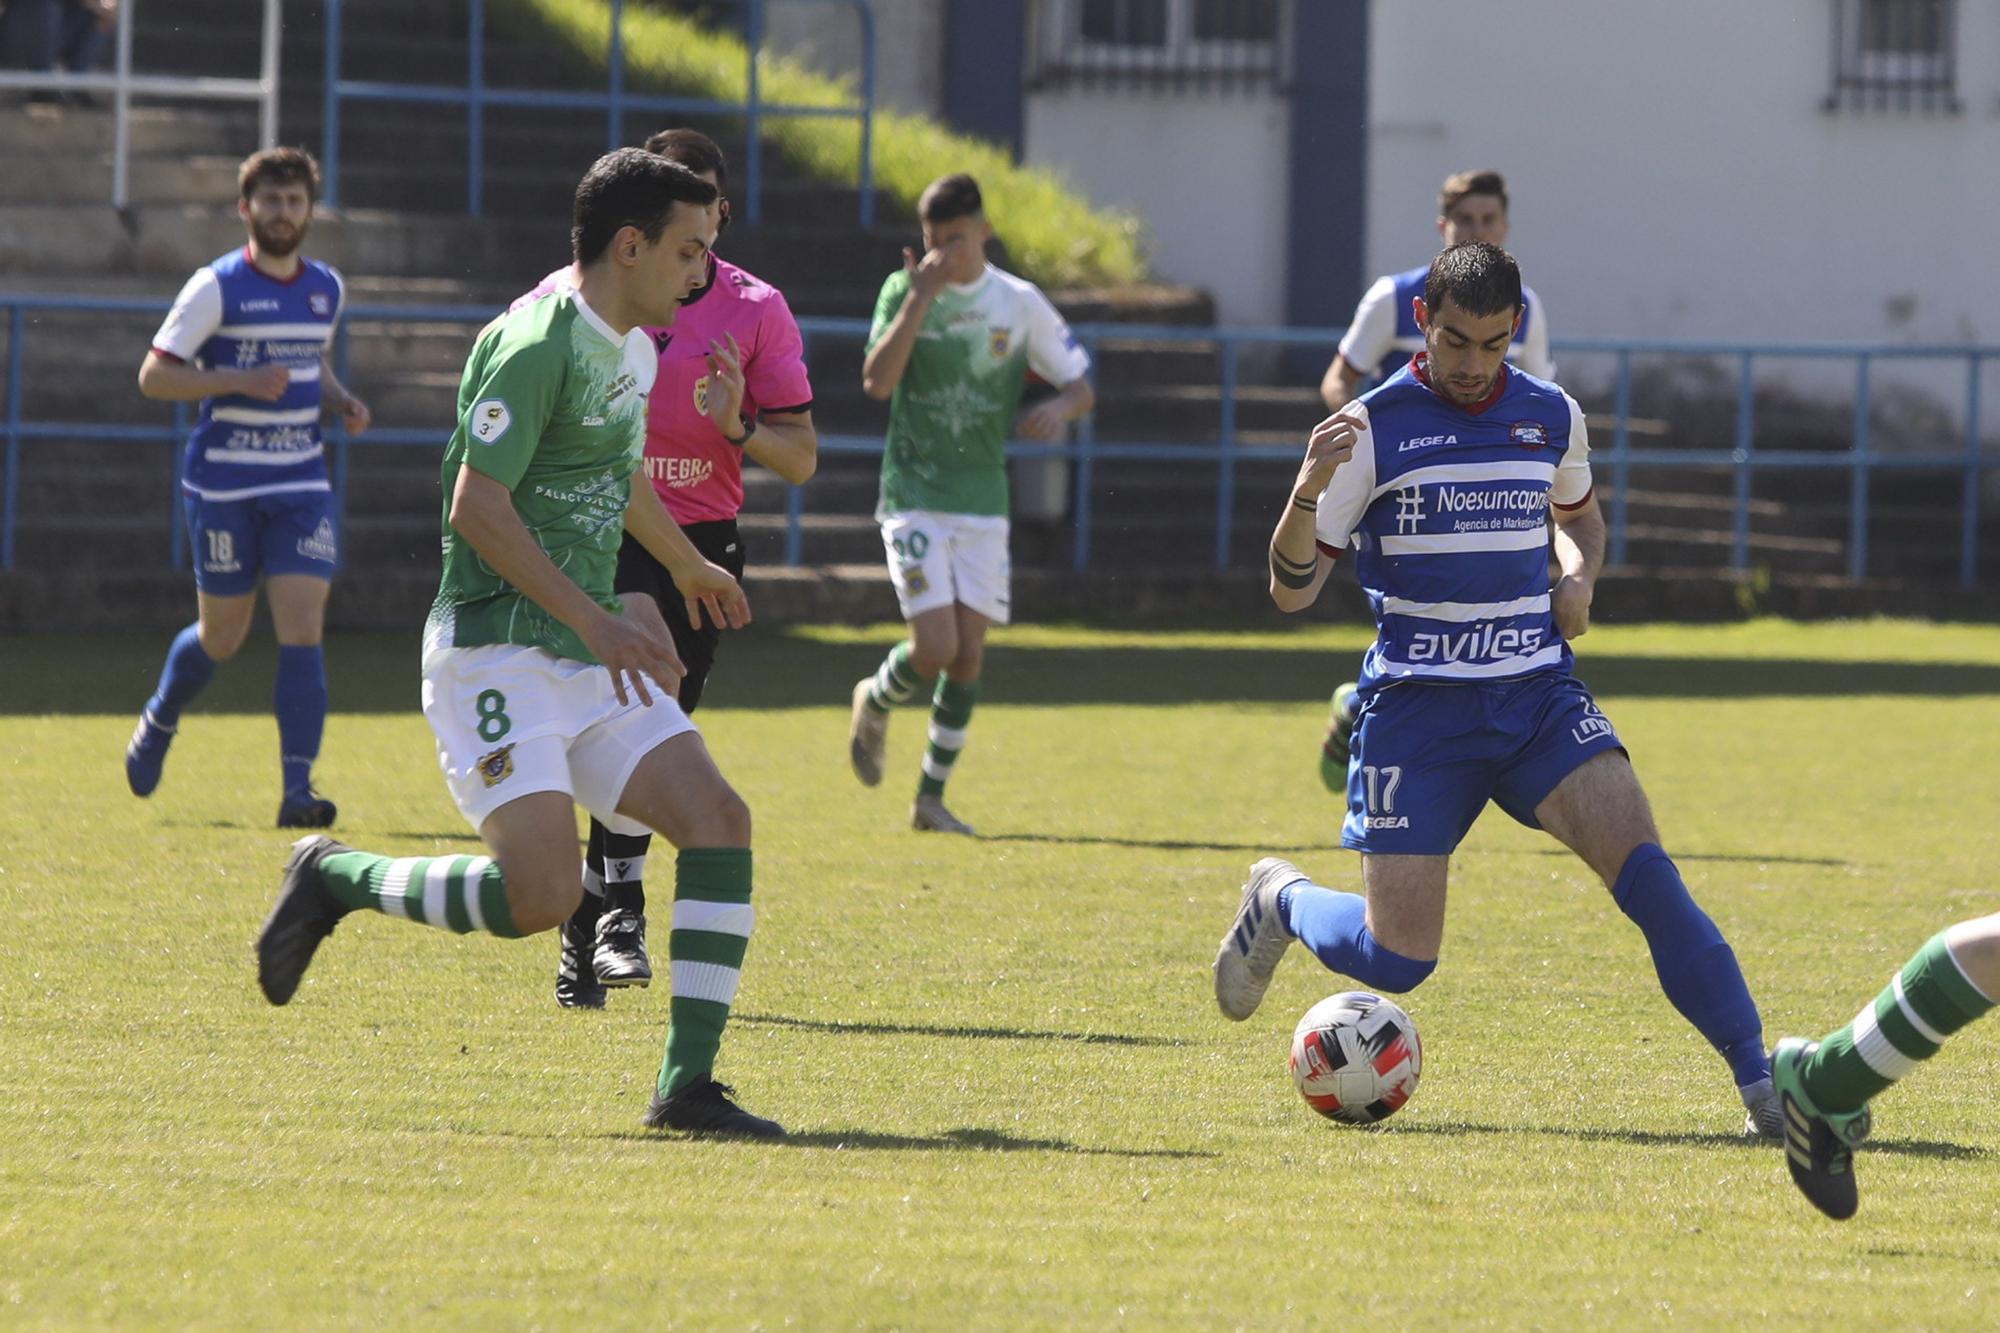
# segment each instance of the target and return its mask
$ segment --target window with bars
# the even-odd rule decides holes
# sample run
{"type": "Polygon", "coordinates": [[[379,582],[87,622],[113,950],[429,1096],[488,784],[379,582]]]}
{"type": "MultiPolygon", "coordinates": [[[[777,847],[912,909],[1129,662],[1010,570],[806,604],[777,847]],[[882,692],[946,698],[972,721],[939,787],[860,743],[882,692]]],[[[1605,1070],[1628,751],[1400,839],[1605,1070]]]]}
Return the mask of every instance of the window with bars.
{"type": "Polygon", "coordinates": [[[1284,90],[1286,40],[1292,0],[1039,0],[1035,8],[1035,65],[1032,80],[1037,86],[1164,87],[1201,91],[1284,90]]]}
{"type": "Polygon", "coordinates": [[[1956,61],[1957,0],[1833,0],[1833,79],[1825,105],[1827,110],[1895,110],[1955,114],[1961,110],[1955,85],[1956,61]]]}

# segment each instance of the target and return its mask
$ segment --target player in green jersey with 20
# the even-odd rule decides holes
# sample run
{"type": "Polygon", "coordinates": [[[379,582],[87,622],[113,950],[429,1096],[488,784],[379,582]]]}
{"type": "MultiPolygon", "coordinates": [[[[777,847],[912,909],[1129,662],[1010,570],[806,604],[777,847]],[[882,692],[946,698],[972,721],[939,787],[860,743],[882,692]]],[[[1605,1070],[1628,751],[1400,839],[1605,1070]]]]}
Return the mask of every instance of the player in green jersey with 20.
{"type": "Polygon", "coordinates": [[[619,149],[596,162],[577,187],[573,239],[579,284],[502,316],[481,333],[460,383],[457,426],[444,453],[443,579],[423,640],[423,705],[451,794],[491,855],[390,858],[357,851],[321,835],[299,841],[258,944],[259,982],[272,1004],[290,1002],[317,947],[346,913],[364,908],[450,930],[520,937],[556,927],[573,911],[582,892],[575,809],[639,820],[679,847],[670,952],[672,992],[665,1058],[646,1123],[689,1131],[779,1137],[779,1125],[744,1111],[711,1075],[753,922],[749,810],[718,771],[674,694],[684,671],[656,602],[612,590],[619,546],[628,531],[667,567],[697,625],[703,613],[737,627],[749,614],[736,580],[695,551],[649,484],[633,485],[658,353],[643,326],[672,326],[681,301],[703,281],[719,220],[716,189],[676,163],[637,149],[619,149]]]}
{"type": "Polygon", "coordinates": [[[1094,405],[1087,357],[1049,300],[1033,284],[989,265],[983,248],[993,234],[976,181],[959,173],[934,180],[918,201],[925,251],[921,259],[906,248],[904,268],[886,279],[877,301],[862,375],[865,393],[892,403],[877,512],[899,605],[911,632],[853,692],[849,758],[863,784],[881,782],[889,709],[916,698],[922,684],[938,676],[912,824],[917,830],[971,833],[943,804],[943,790],[962,747],[975,701],[988,625],[1010,619],[1009,499],[1004,449],[1011,435],[1051,442],[1094,405]],[[1020,402],[1029,369],[1060,391],[1022,415],[1020,402]]]}

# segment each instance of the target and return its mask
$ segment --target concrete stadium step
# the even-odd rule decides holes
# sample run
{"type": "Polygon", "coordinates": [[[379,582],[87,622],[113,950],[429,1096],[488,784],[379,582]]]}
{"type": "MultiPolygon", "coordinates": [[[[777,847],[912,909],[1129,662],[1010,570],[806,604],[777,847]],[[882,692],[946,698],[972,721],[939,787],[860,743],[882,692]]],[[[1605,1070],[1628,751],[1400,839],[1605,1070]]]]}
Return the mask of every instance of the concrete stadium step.
{"type": "MultiPolygon", "coordinates": [[[[0,275],[16,271],[91,273],[177,274],[183,279],[196,267],[242,242],[242,227],[232,208],[140,204],[121,215],[108,206],[0,203],[0,275]]],[[[347,272],[382,274],[407,273],[474,280],[496,273],[546,273],[549,256],[568,253],[567,219],[518,222],[456,218],[414,227],[402,216],[366,210],[345,210],[315,221],[310,252],[347,272]]]]}
{"type": "MultiPolygon", "coordinates": [[[[254,7],[239,5],[235,14],[212,21],[190,21],[185,15],[188,0],[177,0],[173,6],[154,6],[154,10],[182,10],[170,24],[142,7],[135,11],[134,69],[140,72],[256,78],[262,58],[261,16],[254,7]]],[[[356,81],[434,84],[462,78],[467,56],[462,23],[453,31],[426,30],[423,18],[441,7],[406,3],[394,24],[348,21],[342,40],[342,78],[356,81]]],[[[494,87],[560,87],[561,69],[553,67],[545,49],[508,39],[489,28],[484,54],[487,81],[494,87]]],[[[315,90],[324,62],[321,24],[316,17],[308,23],[288,12],[281,50],[283,73],[299,91],[309,78],[315,90]]]]}
{"type": "MultiPolygon", "coordinates": [[[[135,102],[129,111],[127,148],[134,157],[210,151],[218,143],[242,141],[248,145],[244,152],[255,150],[259,114],[250,104],[164,105],[135,102]]],[[[0,138],[0,161],[23,155],[73,160],[111,153],[115,147],[116,127],[114,113],[108,105],[95,108],[66,107],[57,113],[10,120],[7,134],[0,138]]],[[[34,186],[34,181],[0,180],[0,191],[34,186]]]]}
{"type": "MultiPolygon", "coordinates": [[[[871,516],[848,514],[816,514],[809,511],[800,519],[802,561],[809,564],[880,562],[883,558],[883,544],[880,529],[871,516]]],[[[789,523],[783,513],[745,513],[738,519],[747,551],[774,561],[782,557],[789,523]]]]}
{"type": "MultiPolygon", "coordinates": [[[[1099,340],[1094,349],[1094,381],[1100,397],[1113,397],[1162,384],[1199,384],[1217,381],[1220,372],[1218,343],[1210,342],[1188,342],[1111,337],[1099,340]]],[[[1076,323],[1086,322],[1072,310],[1065,310],[1066,316],[1076,323]]]]}
{"type": "MultiPolygon", "coordinates": [[[[1733,546],[1733,530],[1728,526],[1663,525],[1635,520],[1626,526],[1626,562],[1651,566],[1667,562],[1691,566],[1727,566],[1733,546]]],[[[1760,529],[1753,524],[1748,535],[1747,548],[1751,565],[1779,572],[1841,574],[1847,566],[1847,542],[1760,529]]]]}
{"type": "Polygon", "coordinates": [[[170,524],[178,493],[178,451],[167,445],[135,443],[101,444],[69,443],[57,448],[52,441],[29,441],[22,445],[16,507],[17,518],[91,516],[142,517],[163,526],[170,524]]]}
{"type": "MultiPolygon", "coordinates": [[[[1169,441],[1193,438],[1214,440],[1220,428],[1222,396],[1218,385],[1211,383],[1157,383],[1145,389],[1135,385],[1124,393],[1101,394],[1095,412],[1100,438],[1121,437],[1169,441]]],[[[1284,386],[1240,385],[1236,395],[1236,424],[1240,443],[1245,432],[1268,432],[1287,435],[1301,447],[1312,426],[1326,414],[1315,389],[1284,386]]]]}
{"type": "Polygon", "coordinates": [[[144,568],[168,562],[171,549],[171,529],[163,514],[53,514],[24,512],[17,515],[15,535],[17,569],[29,572],[68,569],[144,568]]]}
{"type": "MultiPolygon", "coordinates": [[[[132,156],[128,165],[128,192],[132,203],[155,205],[211,205],[218,199],[235,198],[238,189],[237,174],[241,159],[256,148],[254,135],[242,152],[225,155],[164,153],[132,156]]],[[[95,205],[111,198],[115,169],[112,154],[100,153],[64,162],[0,156],[0,169],[16,180],[34,179],[41,184],[19,197],[43,204],[95,205]]],[[[16,192],[0,186],[0,200],[16,192]]]]}

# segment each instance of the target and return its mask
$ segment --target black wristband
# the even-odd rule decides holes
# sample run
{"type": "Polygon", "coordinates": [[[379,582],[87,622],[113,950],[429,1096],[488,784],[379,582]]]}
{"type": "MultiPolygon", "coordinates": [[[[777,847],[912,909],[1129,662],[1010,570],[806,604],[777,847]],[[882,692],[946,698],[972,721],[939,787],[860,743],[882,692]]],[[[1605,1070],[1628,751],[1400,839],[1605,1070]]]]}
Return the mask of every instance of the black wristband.
{"type": "Polygon", "coordinates": [[[1309,500],[1302,496],[1294,494],[1291,499],[1292,505],[1300,509],[1310,512],[1316,512],[1318,507],[1317,502],[1313,500],[1309,500]]]}
{"type": "Polygon", "coordinates": [[[744,429],[741,436],[732,437],[725,432],[723,437],[727,443],[739,448],[743,447],[754,434],[757,428],[755,421],[746,414],[740,414],[739,419],[744,429]]]}

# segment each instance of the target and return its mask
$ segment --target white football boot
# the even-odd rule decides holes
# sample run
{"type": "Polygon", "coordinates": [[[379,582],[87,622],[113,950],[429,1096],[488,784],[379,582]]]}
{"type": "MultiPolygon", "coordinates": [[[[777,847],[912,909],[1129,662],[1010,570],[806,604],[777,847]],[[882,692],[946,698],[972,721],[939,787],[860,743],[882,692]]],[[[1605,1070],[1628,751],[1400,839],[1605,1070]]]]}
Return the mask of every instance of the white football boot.
{"type": "Polygon", "coordinates": [[[912,808],[912,828],[917,831],[939,832],[971,836],[976,836],[974,829],[956,816],[944,805],[940,795],[920,794],[914,800],[912,808]]]}
{"type": "Polygon", "coordinates": [[[871,674],[856,683],[851,695],[850,764],[857,778],[866,786],[878,786],[882,780],[889,714],[876,709],[869,700],[869,694],[874,678],[871,674]]]}
{"type": "Polygon", "coordinates": [[[1745,1137],[1781,1142],[1785,1138],[1784,1117],[1780,1097],[1769,1077],[1737,1089],[1747,1112],[1741,1133],[1745,1137]]]}
{"type": "Polygon", "coordinates": [[[1272,857],[1256,861],[1243,888],[1241,903],[1231,926],[1221,942],[1213,968],[1216,998],[1223,1014],[1235,1022],[1249,1018],[1260,1005],[1276,967],[1294,938],[1278,912],[1278,893],[1289,884],[1309,881],[1309,877],[1288,861],[1272,857]]]}

